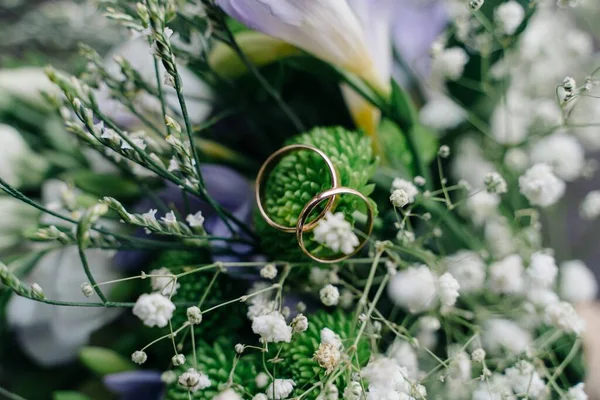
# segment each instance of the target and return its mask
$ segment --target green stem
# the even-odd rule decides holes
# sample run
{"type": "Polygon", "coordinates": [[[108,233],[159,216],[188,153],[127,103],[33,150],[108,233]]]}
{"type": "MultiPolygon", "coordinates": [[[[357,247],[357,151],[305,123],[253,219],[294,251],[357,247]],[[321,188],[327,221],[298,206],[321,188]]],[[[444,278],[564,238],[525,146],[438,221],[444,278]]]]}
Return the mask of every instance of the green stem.
{"type": "Polygon", "coordinates": [[[90,270],[89,266],[83,245],[80,240],[78,243],[78,248],[79,256],[81,260],[83,267],[85,273],[88,279],[94,290],[101,300],[103,304],[107,304],[108,300],[98,285],[90,270]]]}

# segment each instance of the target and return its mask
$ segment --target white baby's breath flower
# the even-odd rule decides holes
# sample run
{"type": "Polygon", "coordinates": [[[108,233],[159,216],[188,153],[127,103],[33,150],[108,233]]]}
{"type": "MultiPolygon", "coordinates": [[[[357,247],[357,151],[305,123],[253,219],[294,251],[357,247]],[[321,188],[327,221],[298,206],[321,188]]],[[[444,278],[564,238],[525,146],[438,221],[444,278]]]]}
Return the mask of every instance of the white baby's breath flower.
{"type": "Polygon", "coordinates": [[[355,381],[350,381],[344,390],[343,395],[343,399],[348,400],[361,400],[363,397],[363,393],[364,395],[363,389],[360,383],[355,381]]]}
{"type": "Polygon", "coordinates": [[[477,348],[471,353],[471,357],[473,361],[481,363],[485,360],[486,355],[485,350],[484,350],[481,348],[477,348]]]}
{"type": "Polygon", "coordinates": [[[505,374],[509,380],[515,393],[526,393],[529,398],[533,399],[544,398],[547,391],[545,382],[543,380],[532,364],[524,360],[520,360],[515,366],[506,369],[505,374]]]}
{"type": "Polygon", "coordinates": [[[197,390],[202,390],[211,386],[211,382],[208,376],[198,371],[193,368],[192,367],[178,377],[178,383],[189,391],[193,393],[199,391],[197,390]]]}
{"type": "Polygon", "coordinates": [[[460,286],[457,280],[449,273],[446,273],[439,277],[437,285],[437,294],[442,304],[449,307],[454,306],[459,296],[459,292],[460,286]]]}
{"type": "Polygon", "coordinates": [[[596,190],[588,193],[585,197],[580,206],[579,212],[581,217],[586,220],[593,220],[597,219],[600,215],[600,190],[596,190]]]}
{"type": "Polygon", "coordinates": [[[330,284],[328,284],[320,290],[319,295],[320,293],[320,298],[324,305],[329,306],[333,306],[337,305],[339,300],[340,294],[338,288],[330,284]]]}
{"type": "Polygon", "coordinates": [[[269,375],[264,372],[260,372],[256,375],[255,380],[256,386],[260,389],[265,388],[269,383],[269,375]]]}
{"type": "Polygon", "coordinates": [[[349,222],[345,220],[344,214],[340,212],[333,214],[328,212],[322,220],[318,224],[314,230],[314,240],[319,243],[324,245],[335,252],[341,252],[348,255],[353,253],[355,248],[360,244],[359,239],[353,231],[352,226],[349,222]]]}
{"type": "Polygon", "coordinates": [[[308,329],[308,325],[309,323],[307,317],[305,316],[301,313],[299,313],[293,320],[291,324],[291,325],[293,329],[293,333],[299,333],[304,332],[308,329]]]}
{"type": "Polygon", "coordinates": [[[502,194],[507,192],[507,183],[501,175],[496,172],[489,172],[485,177],[484,182],[486,189],[488,193],[497,194],[502,194]]]}
{"type": "Polygon", "coordinates": [[[502,32],[507,35],[513,35],[521,24],[525,16],[525,10],[517,1],[511,0],[501,4],[495,9],[494,16],[495,21],[502,32]]]}
{"type": "Polygon", "coordinates": [[[177,354],[173,356],[171,360],[173,365],[175,366],[179,366],[184,364],[186,360],[185,356],[182,354],[177,354]]]}
{"type": "Polygon", "coordinates": [[[523,271],[524,269],[522,260],[520,256],[515,254],[505,257],[505,258],[490,265],[489,271],[490,288],[494,293],[515,294],[521,293],[524,289],[525,280],[524,282],[523,271]]]}
{"type": "Polygon", "coordinates": [[[469,8],[473,11],[478,11],[483,6],[484,2],[484,0],[470,0],[469,3],[469,8]]]}
{"type": "Polygon", "coordinates": [[[545,163],[551,167],[553,172],[557,177],[566,181],[572,181],[580,176],[585,164],[585,151],[578,141],[574,137],[562,132],[557,132],[539,141],[531,148],[530,159],[533,164],[545,163]]]}
{"type": "Polygon", "coordinates": [[[199,211],[194,214],[189,214],[186,218],[186,220],[191,228],[192,227],[202,228],[204,223],[205,219],[201,211],[199,211]]]}
{"type": "Polygon", "coordinates": [[[86,282],[81,285],[81,286],[82,293],[87,297],[91,297],[95,292],[90,283],[86,282]]]}
{"type": "Polygon", "coordinates": [[[263,340],[267,342],[272,342],[276,343],[281,342],[290,342],[292,334],[292,327],[287,325],[285,319],[282,314],[276,311],[269,313],[270,314],[255,317],[252,322],[252,329],[254,333],[260,335],[263,340]]]}
{"type": "Polygon", "coordinates": [[[584,383],[582,382],[570,388],[567,392],[566,396],[566,400],[588,400],[588,395],[585,393],[584,388],[584,383]]]}
{"type": "Polygon", "coordinates": [[[594,300],[598,293],[598,284],[594,274],[581,260],[572,260],[561,263],[560,268],[561,279],[559,285],[559,293],[562,299],[573,303],[586,302],[590,302],[594,300]]]}
{"type": "Polygon", "coordinates": [[[389,199],[393,206],[397,208],[401,208],[408,204],[410,199],[406,191],[402,189],[396,189],[391,194],[389,199]]]}
{"type": "Polygon", "coordinates": [[[175,225],[177,224],[177,220],[175,215],[173,211],[169,211],[165,216],[161,218],[161,221],[168,225],[175,225]]]}
{"type": "Polygon", "coordinates": [[[188,322],[193,325],[198,325],[202,322],[202,318],[203,319],[201,310],[196,306],[191,306],[193,307],[189,307],[186,311],[186,314],[188,322]]]}
{"type": "Polygon", "coordinates": [[[571,304],[567,302],[551,303],[545,310],[545,315],[546,323],[555,326],[555,327],[568,333],[572,333],[579,335],[585,330],[585,322],[579,315],[571,304]]]}
{"type": "Polygon", "coordinates": [[[251,399],[254,400],[269,400],[266,394],[260,393],[258,394],[257,394],[251,399]]]}
{"type": "Polygon", "coordinates": [[[435,93],[421,109],[419,113],[420,122],[427,126],[439,131],[454,128],[466,119],[466,111],[446,96],[441,94],[435,93]]]}
{"type": "Polygon", "coordinates": [[[415,199],[419,192],[416,186],[411,182],[407,180],[400,178],[395,178],[393,181],[391,189],[392,189],[392,192],[398,190],[403,190],[406,194],[408,198],[408,203],[414,203],[415,199]]]}
{"type": "Polygon", "coordinates": [[[432,70],[434,75],[446,78],[452,80],[457,80],[462,76],[465,66],[469,60],[469,57],[465,50],[460,47],[453,47],[445,49],[438,54],[434,55],[432,62],[432,70]]]}
{"type": "Polygon", "coordinates": [[[527,167],[529,163],[529,157],[526,151],[521,148],[515,147],[506,151],[504,159],[504,163],[511,171],[516,172],[520,172],[524,171],[527,167]]]}
{"type": "Polygon", "coordinates": [[[158,210],[154,209],[150,209],[149,211],[143,214],[142,213],[142,218],[145,224],[148,225],[152,225],[157,223],[156,216],[156,214],[158,210]]]}
{"type": "Polygon", "coordinates": [[[168,385],[169,385],[176,382],[177,380],[177,375],[174,371],[170,370],[169,370],[162,373],[160,378],[162,382],[168,385]]]}
{"type": "Polygon", "coordinates": [[[136,302],[133,308],[133,314],[142,320],[146,326],[152,327],[156,326],[162,328],[166,326],[172,317],[175,306],[168,298],[158,293],[153,293],[151,294],[142,294],[136,302]]]}
{"type": "Polygon", "coordinates": [[[464,213],[470,217],[474,225],[479,226],[483,225],[485,221],[489,219],[489,217],[496,215],[500,203],[500,199],[498,195],[482,191],[474,194],[467,199],[464,206],[464,213]]]}
{"type": "Polygon", "coordinates": [[[423,264],[400,271],[390,279],[388,287],[388,293],[393,302],[397,305],[405,308],[414,313],[431,309],[435,306],[436,298],[436,292],[435,279],[429,268],[423,264]]]}
{"type": "Polygon", "coordinates": [[[466,293],[477,291],[483,288],[486,274],[486,267],[485,263],[478,253],[464,250],[462,250],[454,254],[445,258],[444,261],[450,273],[455,277],[459,284],[461,292],[466,293]]]}
{"type": "Polygon", "coordinates": [[[554,285],[558,271],[554,257],[543,253],[534,253],[531,258],[530,264],[526,272],[532,288],[548,288],[554,285]]]}
{"type": "Polygon", "coordinates": [[[260,276],[263,278],[272,280],[276,277],[278,272],[276,267],[275,264],[269,263],[264,266],[260,271],[260,276]]]}
{"type": "Polygon", "coordinates": [[[163,295],[169,297],[175,294],[180,286],[175,277],[168,268],[161,268],[150,271],[150,275],[154,275],[151,278],[151,286],[153,291],[159,291],[163,295]]]}
{"type": "Polygon", "coordinates": [[[411,344],[405,340],[396,338],[392,344],[388,348],[386,352],[387,357],[395,360],[399,366],[406,369],[406,377],[413,379],[418,379],[420,373],[419,364],[417,353],[411,344]]]}
{"type": "Polygon", "coordinates": [[[266,391],[267,396],[269,400],[276,400],[287,399],[290,394],[292,393],[293,389],[296,384],[292,379],[275,379],[268,387],[266,391]]]}
{"type": "MultiPolygon", "coordinates": [[[[369,392],[373,388],[378,388],[385,392],[390,391],[397,391],[407,393],[410,389],[410,384],[406,379],[407,372],[405,368],[400,367],[397,362],[393,359],[386,357],[379,356],[370,360],[368,364],[361,371],[361,377],[365,379],[369,384],[369,392]]],[[[369,399],[382,398],[386,397],[376,397],[370,396],[369,399]]]]}
{"type": "Polygon", "coordinates": [[[136,351],[132,354],[131,358],[134,363],[141,365],[145,363],[147,359],[147,354],[143,351],[138,351],[140,350],[136,351]]]}
{"type": "Polygon", "coordinates": [[[486,321],[483,326],[483,331],[482,338],[485,349],[491,353],[498,354],[503,350],[508,350],[511,354],[518,355],[528,350],[532,343],[533,339],[531,333],[524,329],[515,322],[507,319],[497,319],[493,318],[486,321]]]}
{"type": "Polygon", "coordinates": [[[551,168],[545,164],[536,164],[526,171],[519,179],[519,185],[521,193],[528,199],[531,204],[535,206],[546,207],[553,205],[562,197],[565,191],[565,183],[553,174],[551,168]]]}
{"type": "Polygon", "coordinates": [[[339,349],[334,345],[330,343],[320,343],[318,348],[314,355],[314,358],[321,367],[325,369],[327,374],[331,373],[338,364],[341,358],[341,353],[339,349]]]}

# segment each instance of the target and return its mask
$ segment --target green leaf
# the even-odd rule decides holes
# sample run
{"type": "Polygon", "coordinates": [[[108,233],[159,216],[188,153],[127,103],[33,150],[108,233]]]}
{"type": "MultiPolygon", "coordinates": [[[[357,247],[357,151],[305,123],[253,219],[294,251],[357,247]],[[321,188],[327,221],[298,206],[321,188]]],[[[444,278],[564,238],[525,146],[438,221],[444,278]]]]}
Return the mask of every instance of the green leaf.
{"type": "Polygon", "coordinates": [[[104,376],[110,374],[135,370],[136,366],[129,360],[112,350],[105,348],[88,346],[81,349],[79,353],[79,359],[88,369],[100,376],[104,376]]]}
{"type": "Polygon", "coordinates": [[[54,392],[53,395],[53,400],[92,400],[89,397],[80,393],[72,391],[62,391],[58,392],[54,392]]]}
{"type": "Polygon", "coordinates": [[[403,131],[407,131],[415,125],[418,124],[419,119],[417,110],[409,94],[404,90],[394,81],[392,81],[392,91],[390,116],[398,125],[403,131]]]}
{"type": "Polygon", "coordinates": [[[140,196],[140,190],[137,184],[130,180],[111,174],[98,174],[91,171],[85,170],[71,173],[66,176],[66,178],[72,180],[77,187],[88,193],[101,197],[105,196],[123,199],[130,199],[140,196]]]}

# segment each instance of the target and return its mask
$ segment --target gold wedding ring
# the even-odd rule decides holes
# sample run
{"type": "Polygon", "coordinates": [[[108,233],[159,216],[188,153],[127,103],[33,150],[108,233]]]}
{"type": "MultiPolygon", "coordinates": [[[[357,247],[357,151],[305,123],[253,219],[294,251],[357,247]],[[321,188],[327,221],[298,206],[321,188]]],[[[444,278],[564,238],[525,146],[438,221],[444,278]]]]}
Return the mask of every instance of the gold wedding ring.
{"type": "MultiPolygon", "coordinates": [[[[300,214],[296,228],[296,235],[299,246],[305,255],[318,262],[323,263],[336,263],[347,259],[358,253],[366,244],[372,232],[374,224],[374,210],[368,198],[357,190],[345,187],[334,187],[316,195],[306,204],[300,214]],[[307,219],[313,210],[321,203],[329,198],[329,202],[342,194],[350,194],[358,197],[365,202],[367,210],[367,231],[365,236],[358,246],[354,250],[351,254],[346,254],[339,256],[328,258],[320,258],[313,255],[305,246],[303,236],[304,232],[310,230],[309,225],[305,225],[307,219]]],[[[311,224],[314,226],[316,221],[321,220],[319,218],[311,224]]]]}
{"type": "MultiPolygon", "coordinates": [[[[255,192],[257,205],[261,214],[264,219],[270,226],[283,232],[291,233],[295,232],[299,228],[286,226],[276,223],[267,213],[263,205],[264,192],[266,188],[266,182],[276,163],[287,154],[292,152],[305,150],[317,153],[324,161],[329,171],[333,188],[339,187],[340,183],[340,177],[331,159],[322,151],[310,145],[298,144],[294,144],[283,147],[271,155],[263,164],[257,175],[255,192]]],[[[318,223],[333,207],[335,203],[336,195],[328,197],[328,202],[323,210],[315,220],[307,224],[305,216],[301,229],[304,231],[308,231],[314,228],[318,223]]]]}

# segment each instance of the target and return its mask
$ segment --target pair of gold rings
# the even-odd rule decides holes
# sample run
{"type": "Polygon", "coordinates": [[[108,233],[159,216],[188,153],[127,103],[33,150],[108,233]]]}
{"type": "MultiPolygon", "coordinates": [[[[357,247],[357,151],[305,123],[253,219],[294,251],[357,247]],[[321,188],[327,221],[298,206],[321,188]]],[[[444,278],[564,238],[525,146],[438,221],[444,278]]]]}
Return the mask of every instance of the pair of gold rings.
{"type": "Polygon", "coordinates": [[[324,152],[313,146],[302,144],[293,144],[282,148],[271,155],[263,164],[258,173],[256,181],[256,200],[259,211],[268,225],[282,232],[289,233],[296,233],[296,238],[303,253],[315,261],[322,263],[336,263],[347,259],[358,253],[365,245],[373,229],[374,219],[374,212],[369,200],[366,196],[354,189],[341,186],[339,174],[332,161],[324,152]],[[311,151],[317,153],[324,161],[329,172],[332,187],[315,195],[310,201],[306,203],[299,215],[296,227],[285,226],[277,223],[268,215],[263,204],[264,193],[266,188],[266,182],[276,163],[286,155],[298,151],[311,151]],[[327,213],[334,210],[338,196],[343,194],[350,194],[358,197],[365,203],[367,210],[367,232],[363,239],[351,254],[345,254],[341,256],[334,256],[327,258],[321,258],[314,255],[305,247],[303,233],[313,230],[327,213]],[[307,222],[308,217],[323,201],[327,201],[326,205],[318,216],[313,221],[307,222]]]}

